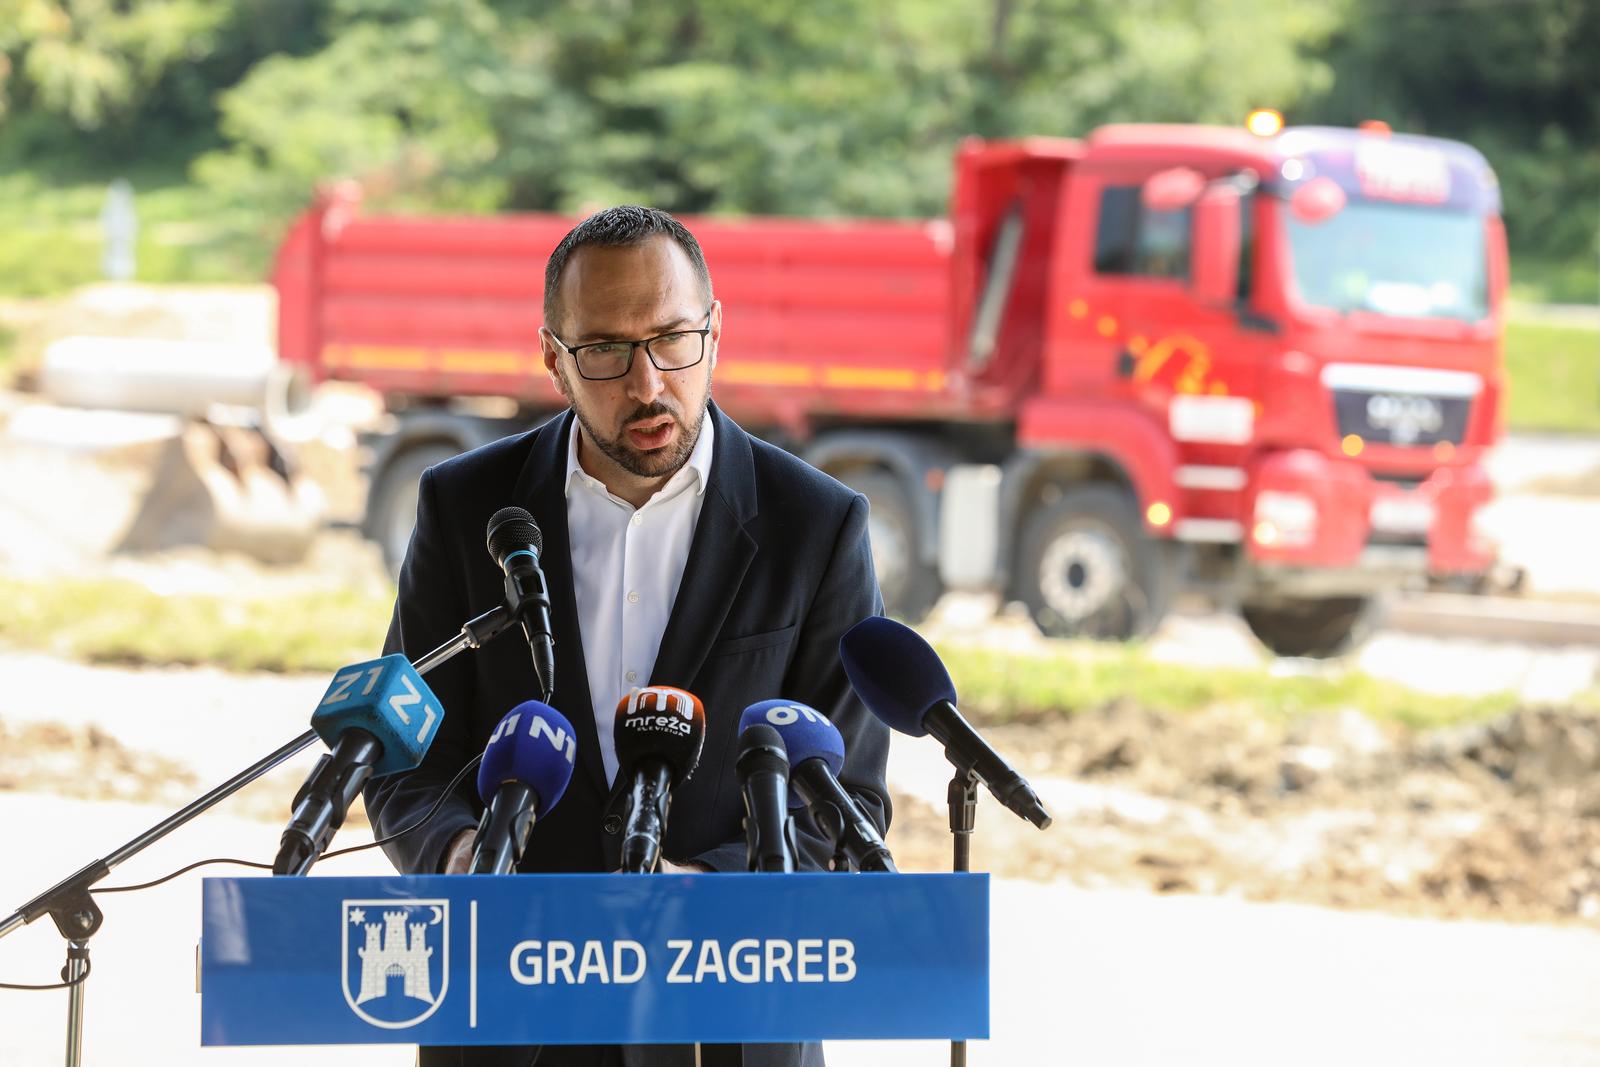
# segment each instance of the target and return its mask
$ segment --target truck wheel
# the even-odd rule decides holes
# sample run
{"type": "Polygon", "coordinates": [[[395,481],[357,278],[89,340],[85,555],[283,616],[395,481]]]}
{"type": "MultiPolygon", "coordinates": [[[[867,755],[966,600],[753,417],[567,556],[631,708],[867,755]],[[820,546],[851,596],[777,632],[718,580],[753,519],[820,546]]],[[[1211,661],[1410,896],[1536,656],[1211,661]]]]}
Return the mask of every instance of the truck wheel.
{"type": "Polygon", "coordinates": [[[420,477],[427,468],[459,454],[452,445],[436,442],[412,447],[394,458],[378,475],[369,494],[365,526],[367,536],[377,542],[392,576],[397,577],[410,541],[416,518],[420,477]]]}
{"type": "Polygon", "coordinates": [[[1171,606],[1177,580],[1175,564],[1165,545],[1144,533],[1134,501],[1124,491],[1102,485],[1067,489],[1058,500],[1035,511],[1025,523],[1018,559],[1017,588],[1040,630],[1048,636],[1122,640],[1144,636],[1156,628],[1171,606]]]}
{"type": "Polygon", "coordinates": [[[1329,658],[1346,653],[1361,644],[1377,626],[1381,616],[1381,601],[1374,597],[1341,597],[1309,600],[1275,600],[1269,603],[1243,603],[1240,613],[1255,636],[1274,654],[1285,657],[1329,658]]]}
{"type": "Polygon", "coordinates": [[[836,475],[842,482],[867,497],[869,504],[869,530],[874,568],[884,601],[886,613],[913,623],[921,621],[932,609],[942,591],[936,570],[921,560],[918,551],[918,524],[913,502],[899,479],[889,472],[874,468],[855,468],[836,475]]]}

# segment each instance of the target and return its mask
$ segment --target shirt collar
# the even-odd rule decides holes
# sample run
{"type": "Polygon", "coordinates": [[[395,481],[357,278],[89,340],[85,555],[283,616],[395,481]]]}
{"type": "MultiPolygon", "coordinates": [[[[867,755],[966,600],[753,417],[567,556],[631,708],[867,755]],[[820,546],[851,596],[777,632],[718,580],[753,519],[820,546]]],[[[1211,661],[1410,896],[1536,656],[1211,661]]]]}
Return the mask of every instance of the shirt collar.
{"type": "MultiPolygon", "coordinates": [[[[647,503],[677,495],[692,477],[696,495],[703,495],[708,485],[714,451],[714,421],[708,409],[702,418],[699,436],[687,462],[651,498],[647,503]]],[[[601,482],[583,470],[578,459],[579,420],[574,416],[569,429],[565,478],[566,495],[570,498],[574,481],[589,484],[601,491],[609,493],[601,482]]]]}

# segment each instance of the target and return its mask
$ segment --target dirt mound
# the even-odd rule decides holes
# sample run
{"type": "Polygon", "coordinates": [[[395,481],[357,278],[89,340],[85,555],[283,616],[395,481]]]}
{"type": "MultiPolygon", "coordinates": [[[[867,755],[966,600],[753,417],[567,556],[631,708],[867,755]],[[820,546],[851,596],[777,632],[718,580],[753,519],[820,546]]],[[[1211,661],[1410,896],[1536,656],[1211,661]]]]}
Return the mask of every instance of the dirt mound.
{"type": "MultiPolygon", "coordinates": [[[[1307,718],[1285,727],[1223,711],[1176,717],[1117,703],[1074,717],[985,729],[997,749],[1031,755],[1030,774],[1057,820],[1040,834],[991,803],[981,805],[974,867],[1036,878],[1066,878],[1084,885],[1143,885],[1161,891],[1198,891],[1447,915],[1546,920],[1600,917],[1600,737],[1600,719],[1574,710],[1525,709],[1493,722],[1427,733],[1379,726],[1354,711],[1307,718]]],[[[944,812],[899,796],[892,844],[907,869],[949,869],[949,845],[944,812]]]]}
{"type": "Polygon", "coordinates": [[[57,723],[9,724],[0,719],[0,790],[24,790],[98,801],[104,800],[184,803],[199,792],[194,776],[181,764],[155,754],[131,750],[97,727],[71,728],[57,723]]]}
{"type": "MultiPolygon", "coordinates": [[[[1377,725],[1353,710],[1283,725],[1223,710],[1188,716],[1160,714],[1124,703],[1075,716],[984,727],[986,736],[1030,777],[1056,821],[1041,833],[985,798],[980,805],[973,868],[1044,881],[1065,879],[1087,887],[1145,887],[1164,892],[1219,893],[1436,915],[1547,921],[1600,920],[1600,719],[1576,710],[1529,709],[1483,724],[1424,733],[1377,725]]],[[[0,723],[0,789],[180,806],[204,788],[180,763],[129,749],[98,729],[0,723]]],[[[897,793],[890,845],[904,871],[948,870],[952,854],[944,809],[897,793]]],[[[286,780],[228,801],[232,814],[280,823],[293,783],[286,780]]],[[[359,803],[349,821],[364,821],[359,803]]]]}
{"type": "MultiPolygon", "coordinates": [[[[218,783],[200,780],[186,765],[158,754],[131,749],[96,726],[71,727],[58,723],[9,723],[0,718],[0,791],[17,791],[95,801],[130,802],[179,809],[218,783]]],[[[291,812],[290,800],[304,772],[282,767],[224,801],[215,809],[232,817],[279,823],[287,821],[291,812]]],[[[364,826],[368,822],[359,797],[345,819],[345,826],[364,826]]]]}

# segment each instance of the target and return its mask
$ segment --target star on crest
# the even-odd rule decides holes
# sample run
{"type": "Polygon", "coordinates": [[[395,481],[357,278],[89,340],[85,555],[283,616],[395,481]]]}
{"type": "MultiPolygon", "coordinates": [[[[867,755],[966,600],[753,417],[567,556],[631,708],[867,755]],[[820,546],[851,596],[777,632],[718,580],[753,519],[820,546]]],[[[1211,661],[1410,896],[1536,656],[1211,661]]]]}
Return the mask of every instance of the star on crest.
{"type": "Polygon", "coordinates": [[[359,925],[365,922],[365,913],[363,908],[354,908],[349,912],[351,924],[359,925]]]}

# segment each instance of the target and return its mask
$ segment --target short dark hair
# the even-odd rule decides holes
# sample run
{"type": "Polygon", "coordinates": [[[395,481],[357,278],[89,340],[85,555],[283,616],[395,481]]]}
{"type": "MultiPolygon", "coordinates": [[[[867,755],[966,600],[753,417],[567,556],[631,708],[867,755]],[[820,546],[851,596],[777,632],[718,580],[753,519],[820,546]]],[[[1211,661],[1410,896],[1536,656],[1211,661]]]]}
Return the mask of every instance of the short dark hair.
{"type": "Polygon", "coordinates": [[[589,216],[565,235],[551,254],[546,264],[543,305],[544,323],[552,327],[558,311],[557,293],[562,274],[573,252],[585,246],[619,247],[637,245],[654,236],[664,235],[675,241],[688,257],[704,291],[707,304],[712,300],[712,286],[708,268],[698,241],[683,224],[665,211],[637,205],[622,205],[604,209],[589,216]]]}

